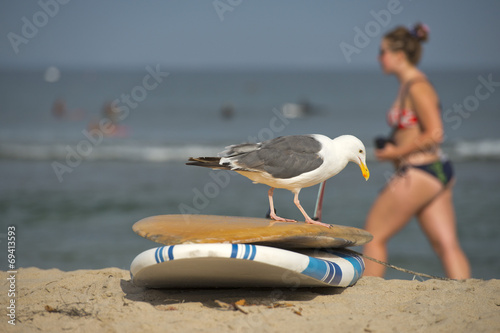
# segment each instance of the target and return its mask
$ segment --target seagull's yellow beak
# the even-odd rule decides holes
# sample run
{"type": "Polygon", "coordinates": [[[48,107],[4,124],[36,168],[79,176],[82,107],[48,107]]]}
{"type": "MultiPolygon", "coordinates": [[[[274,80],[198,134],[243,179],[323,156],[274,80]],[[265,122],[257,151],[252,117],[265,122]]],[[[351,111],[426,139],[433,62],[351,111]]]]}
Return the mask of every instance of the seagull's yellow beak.
{"type": "Polygon", "coordinates": [[[362,172],[363,176],[366,180],[368,180],[370,175],[369,171],[367,167],[359,157],[358,157],[360,162],[359,165],[362,172]]]}

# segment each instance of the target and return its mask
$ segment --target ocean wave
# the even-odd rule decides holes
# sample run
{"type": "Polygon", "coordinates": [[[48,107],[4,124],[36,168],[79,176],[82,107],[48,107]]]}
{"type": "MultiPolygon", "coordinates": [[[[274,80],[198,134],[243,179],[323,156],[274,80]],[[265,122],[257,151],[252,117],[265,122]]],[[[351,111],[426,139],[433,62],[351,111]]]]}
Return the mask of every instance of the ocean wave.
{"type": "MultiPolygon", "coordinates": [[[[124,142],[103,144],[94,146],[89,141],[82,141],[81,143],[73,145],[58,143],[34,143],[4,142],[0,143],[0,158],[4,159],[23,160],[74,161],[79,160],[102,161],[134,161],[155,162],[184,161],[193,156],[215,156],[224,149],[224,144],[209,144],[205,145],[195,144],[166,145],[124,142]]],[[[475,141],[462,141],[446,145],[442,150],[455,161],[478,160],[500,160],[500,140],[496,139],[475,141]]],[[[374,161],[373,147],[367,147],[367,161],[374,161]]]]}
{"type": "Polygon", "coordinates": [[[453,148],[452,154],[463,160],[475,160],[479,159],[496,160],[500,160],[500,140],[496,139],[490,140],[484,140],[480,141],[470,142],[465,141],[456,143],[453,148]]]}
{"type": "Polygon", "coordinates": [[[161,162],[187,160],[188,157],[195,156],[212,156],[222,149],[218,146],[189,145],[169,146],[143,145],[137,144],[110,144],[94,146],[88,143],[75,145],[55,144],[5,143],[0,143],[0,158],[7,159],[33,160],[74,161],[79,160],[102,161],[132,161],[161,162]]]}

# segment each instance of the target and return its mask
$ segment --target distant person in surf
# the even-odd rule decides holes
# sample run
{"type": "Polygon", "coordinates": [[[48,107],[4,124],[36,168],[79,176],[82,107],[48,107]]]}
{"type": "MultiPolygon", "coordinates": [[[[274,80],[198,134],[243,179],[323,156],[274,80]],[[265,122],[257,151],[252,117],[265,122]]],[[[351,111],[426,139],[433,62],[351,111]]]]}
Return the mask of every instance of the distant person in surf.
{"type": "Polygon", "coordinates": [[[65,100],[61,98],[59,98],[54,101],[51,112],[54,117],[63,120],[74,120],[74,121],[83,119],[85,115],[85,111],[82,109],[69,110],[67,107],[65,100]]]}
{"type": "Polygon", "coordinates": [[[89,131],[96,130],[101,132],[105,136],[120,137],[124,137],[128,136],[129,132],[128,127],[120,124],[120,111],[118,107],[112,102],[106,102],[103,106],[102,111],[102,115],[100,119],[94,119],[89,122],[88,129],[89,131]]]}

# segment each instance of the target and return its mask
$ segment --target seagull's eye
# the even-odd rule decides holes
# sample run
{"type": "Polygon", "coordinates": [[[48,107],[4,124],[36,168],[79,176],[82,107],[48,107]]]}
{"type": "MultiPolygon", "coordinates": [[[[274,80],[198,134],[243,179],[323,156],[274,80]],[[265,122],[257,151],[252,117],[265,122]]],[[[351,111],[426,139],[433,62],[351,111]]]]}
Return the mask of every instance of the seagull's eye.
{"type": "Polygon", "coordinates": [[[361,149],[360,148],[359,153],[363,153],[363,150],[361,149]]]}

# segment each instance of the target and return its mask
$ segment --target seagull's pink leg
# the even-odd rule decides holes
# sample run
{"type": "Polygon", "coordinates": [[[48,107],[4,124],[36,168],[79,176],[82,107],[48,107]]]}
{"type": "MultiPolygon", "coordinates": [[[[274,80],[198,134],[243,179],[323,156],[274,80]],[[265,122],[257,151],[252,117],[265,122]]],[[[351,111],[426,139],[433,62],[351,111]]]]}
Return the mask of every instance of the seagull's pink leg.
{"type": "Polygon", "coordinates": [[[333,227],[331,225],[327,224],[311,219],[303,208],[300,204],[298,197],[300,191],[295,192],[294,201],[295,204],[304,216],[305,218],[305,222],[309,224],[314,224],[319,225],[329,228],[333,227]]]}
{"type": "Polygon", "coordinates": [[[275,212],[273,201],[273,197],[272,199],[274,189],[275,188],[271,187],[268,192],[269,201],[270,205],[270,218],[277,221],[284,222],[296,222],[296,221],[292,219],[288,219],[282,218],[276,215],[275,212]]]}

